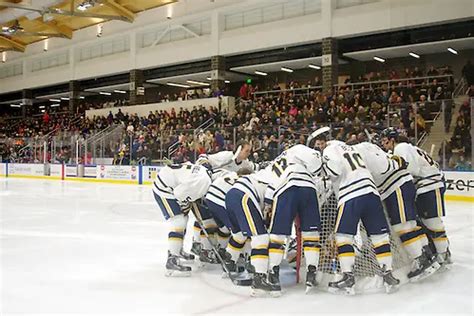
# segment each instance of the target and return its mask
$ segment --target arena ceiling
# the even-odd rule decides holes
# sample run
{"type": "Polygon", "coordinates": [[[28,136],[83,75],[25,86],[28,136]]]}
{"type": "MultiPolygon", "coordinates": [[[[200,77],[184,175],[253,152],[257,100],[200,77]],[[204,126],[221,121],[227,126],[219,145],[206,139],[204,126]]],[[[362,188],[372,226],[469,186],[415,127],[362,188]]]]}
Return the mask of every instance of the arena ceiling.
{"type": "Polygon", "coordinates": [[[28,45],[51,37],[72,38],[74,31],[91,26],[113,20],[117,20],[132,23],[135,19],[137,13],[176,2],[177,0],[65,0],[60,1],[50,0],[0,0],[0,52],[10,50],[24,52],[28,45]]]}

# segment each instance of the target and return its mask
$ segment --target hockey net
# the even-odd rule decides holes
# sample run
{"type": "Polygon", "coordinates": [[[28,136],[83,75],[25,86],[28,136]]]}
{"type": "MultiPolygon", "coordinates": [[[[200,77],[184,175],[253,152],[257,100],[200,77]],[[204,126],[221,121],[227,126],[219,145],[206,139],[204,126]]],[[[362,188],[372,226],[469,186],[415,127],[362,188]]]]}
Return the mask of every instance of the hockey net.
{"type": "MultiPolygon", "coordinates": [[[[335,238],[335,226],[338,212],[336,196],[332,194],[320,208],[321,226],[321,244],[318,280],[321,288],[327,288],[327,283],[336,280],[341,276],[340,264],[337,255],[337,250],[335,238]]],[[[383,281],[381,276],[381,271],[374,252],[372,244],[362,223],[360,221],[357,234],[354,238],[355,262],[353,271],[356,278],[356,292],[376,292],[383,289],[383,281]]],[[[407,282],[406,275],[411,265],[411,260],[401,244],[399,237],[390,231],[390,242],[392,254],[394,275],[403,283],[407,282]]],[[[304,259],[301,249],[301,242],[300,233],[297,226],[297,252],[296,256],[297,270],[297,281],[301,279],[304,280],[304,269],[299,268],[303,266],[301,263],[304,259]]]]}

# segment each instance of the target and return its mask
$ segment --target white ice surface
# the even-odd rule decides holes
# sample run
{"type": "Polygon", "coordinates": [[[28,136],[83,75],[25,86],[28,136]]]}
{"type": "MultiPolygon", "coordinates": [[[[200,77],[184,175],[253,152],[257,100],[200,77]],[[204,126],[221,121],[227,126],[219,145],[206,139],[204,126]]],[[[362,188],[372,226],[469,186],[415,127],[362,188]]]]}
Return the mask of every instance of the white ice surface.
{"type": "Polygon", "coordinates": [[[202,270],[195,270],[191,278],[165,278],[164,271],[167,245],[167,226],[152,197],[150,187],[142,186],[14,179],[0,180],[0,266],[0,315],[17,313],[38,314],[127,314],[132,315],[149,314],[158,315],[174,313],[187,314],[295,314],[304,313],[316,315],[340,313],[351,314],[367,313],[400,314],[473,314],[473,229],[473,205],[468,203],[447,203],[448,216],[445,220],[455,264],[451,270],[417,284],[408,284],[392,295],[382,294],[371,294],[349,297],[320,292],[305,295],[303,285],[286,285],[282,298],[250,298],[248,288],[237,288],[221,277],[220,269],[216,266],[202,270]]]}

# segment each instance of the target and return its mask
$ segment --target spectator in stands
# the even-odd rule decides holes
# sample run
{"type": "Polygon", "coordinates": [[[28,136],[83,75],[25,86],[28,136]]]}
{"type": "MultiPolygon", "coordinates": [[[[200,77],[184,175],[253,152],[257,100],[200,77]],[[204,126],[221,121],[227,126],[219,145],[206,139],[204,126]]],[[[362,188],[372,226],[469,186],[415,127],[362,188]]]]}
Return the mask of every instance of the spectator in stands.
{"type": "Polygon", "coordinates": [[[456,164],[454,169],[457,171],[467,171],[471,170],[471,164],[465,160],[465,158],[463,154],[462,153],[459,157],[459,159],[456,164]]]}
{"type": "Polygon", "coordinates": [[[430,66],[430,67],[426,74],[428,76],[438,76],[439,74],[439,72],[433,67],[435,66],[430,66]]]}

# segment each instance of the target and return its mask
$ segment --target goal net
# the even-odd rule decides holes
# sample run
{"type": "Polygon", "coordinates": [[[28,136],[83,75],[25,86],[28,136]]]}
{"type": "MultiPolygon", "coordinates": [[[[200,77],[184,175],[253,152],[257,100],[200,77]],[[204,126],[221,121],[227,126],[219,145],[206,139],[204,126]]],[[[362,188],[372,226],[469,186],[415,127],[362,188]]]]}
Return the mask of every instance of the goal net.
{"type": "MultiPolygon", "coordinates": [[[[333,193],[320,208],[321,224],[321,245],[318,278],[320,289],[326,289],[329,282],[337,280],[342,277],[339,261],[337,255],[337,250],[335,238],[335,227],[338,211],[336,198],[333,193]]],[[[384,289],[381,274],[381,270],[378,263],[373,249],[372,244],[362,223],[360,221],[357,235],[354,237],[355,263],[353,271],[356,278],[356,292],[360,293],[377,292],[384,289]]],[[[390,231],[390,240],[393,262],[393,269],[395,277],[399,278],[402,284],[408,282],[406,275],[411,267],[411,260],[401,244],[399,237],[390,231]]],[[[297,242],[297,258],[300,257],[297,261],[297,267],[298,279],[305,280],[305,269],[298,266],[304,259],[301,249],[301,242],[297,242]]],[[[301,233],[297,232],[297,241],[301,240],[298,236],[301,233]]]]}

